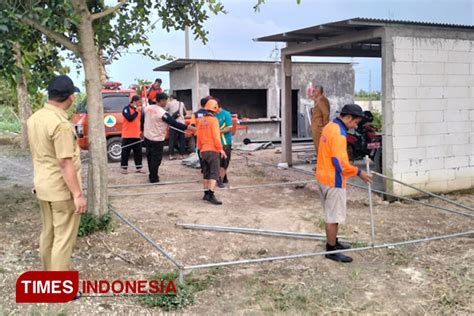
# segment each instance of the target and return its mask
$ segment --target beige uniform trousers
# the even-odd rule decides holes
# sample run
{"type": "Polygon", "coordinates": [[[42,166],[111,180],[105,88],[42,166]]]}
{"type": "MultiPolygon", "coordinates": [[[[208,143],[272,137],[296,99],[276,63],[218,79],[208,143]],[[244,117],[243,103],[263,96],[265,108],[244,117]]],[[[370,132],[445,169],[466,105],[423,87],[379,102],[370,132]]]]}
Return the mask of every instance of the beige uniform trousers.
{"type": "Polygon", "coordinates": [[[40,256],[44,270],[63,271],[69,270],[72,251],[76,241],[80,222],[80,215],[74,213],[75,207],[73,199],[63,201],[55,201],[51,202],[47,201],[39,200],[40,209],[43,227],[40,238],[40,256]]]}

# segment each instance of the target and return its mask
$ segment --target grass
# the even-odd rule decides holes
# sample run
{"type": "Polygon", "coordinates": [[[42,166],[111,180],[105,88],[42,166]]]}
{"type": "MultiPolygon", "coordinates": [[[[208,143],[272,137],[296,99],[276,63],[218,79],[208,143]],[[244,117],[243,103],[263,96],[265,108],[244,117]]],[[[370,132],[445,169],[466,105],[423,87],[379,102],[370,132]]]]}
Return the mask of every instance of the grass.
{"type": "Polygon", "coordinates": [[[248,284],[249,288],[248,294],[249,298],[246,305],[250,306],[254,305],[258,305],[263,312],[270,314],[279,313],[283,312],[293,314],[321,314],[330,311],[337,311],[344,307],[344,302],[346,301],[346,297],[350,290],[343,285],[335,284],[329,287],[313,286],[308,286],[302,283],[296,284],[283,283],[286,281],[261,279],[252,279],[248,284]]]}
{"type": "Polygon", "coordinates": [[[20,120],[14,111],[11,107],[0,106],[0,132],[6,132],[19,133],[21,130],[21,125],[20,120]]]}
{"type": "Polygon", "coordinates": [[[169,281],[173,280],[177,290],[176,294],[172,294],[165,295],[161,294],[153,295],[146,295],[138,296],[139,301],[144,305],[150,307],[158,307],[166,311],[172,311],[181,310],[195,303],[195,294],[199,292],[207,290],[216,280],[218,276],[224,270],[221,268],[216,268],[209,270],[206,274],[199,276],[188,275],[185,279],[185,283],[182,285],[177,283],[178,276],[175,272],[171,273],[157,274],[149,279],[169,281]]]}
{"type": "Polygon", "coordinates": [[[82,237],[90,235],[98,231],[104,231],[109,232],[113,230],[114,225],[112,219],[111,211],[107,211],[104,215],[100,217],[92,213],[87,212],[81,216],[78,234],[79,237],[82,237]]]}

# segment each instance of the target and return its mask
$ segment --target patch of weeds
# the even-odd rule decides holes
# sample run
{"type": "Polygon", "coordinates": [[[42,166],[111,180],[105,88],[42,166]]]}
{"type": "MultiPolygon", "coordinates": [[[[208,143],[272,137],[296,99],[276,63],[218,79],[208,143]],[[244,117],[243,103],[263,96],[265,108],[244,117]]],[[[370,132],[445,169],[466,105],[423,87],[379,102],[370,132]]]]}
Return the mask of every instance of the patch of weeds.
{"type": "Polygon", "coordinates": [[[351,272],[349,276],[349,277],[352,281],[356,281],[360,279],[360,277],[362,270],[359,268],[354,268],[351,272]]]}
{"type": "Polygon", "coordinates": [[[304,310],[308,302],[308,299],[306,295],[302,290],[297,287],[284,287],[272,297],[273,302],[277,310],[281,311],[296,310],[304,310]]]}
{"type": "Polygon", "coordinates": [[[67,316],[67,311],[66,310],[62,310],[56,315],[59,316],[67,316]]]}
{"type": "Polygon", "coordinates": [[[253,255],[252,251],[249,249],[247,248],[243,250],[239,250],[239,257],[248,258],[253,255]]]}
{"type": "Polygon", "coordinates": [[[353,248],[360,248],[367,247],[368,245],[368,243],[364,241],[360,241],[358,240],[352,243],[351,244],[353,248]]]}
{"type": "Polygon", "coordinates": [[[439,282],[436,293],[437,292],[441,295],[438,300],[438,304],[450,308],[456,308],[462,306],[468,306],[472,299],[472,293],[474,293],[474,279],[472,273],[469,273],[469,269],[465,266],[457,267],[459,266],[454,266],[449,269],[449,274],[448,279],[443,282],[439,282]]]}
{"type": "Polygon", "coordinates": [[[191,287],[187,281],[184,285],[179,285],[177,281],[178,274],[174,273],[157,274],[150,279],[155,280],[159,281],[164,280],[165,286],[171,281],[175,284],[176,290],[176,294],[171,292],[167,294],[152,294],[142,295],[138,296],[139,301],[146,306],[151,307],[159,307],[165,311],[179,310],[184,308],[194,303],[194,294],[191,287]]]}
{"type": "Polygon", "coordinates": [[[400,266],[404,266],[408,264],[413,258],[410,251],[405,247],[401,246],[402,247],[398,247],[398,249],[390,249],[387,251],[387,255],[391,257],[394,265],[400,266]]]}
{"type": "Polygon", "coordinates": [[[104,231],[109,232],[113,230],[113,225],[112,216],[110,210],[102,216],[98,216],[91,213],[86,213],[81,216],[80,224],[79,227],[78,236],[81,237],[87,236],[95,232],[100,231],[104,231]]]}
{"type": "Polygon", "coordinates": [[[0,181],[5,181],[9,179],[9,178],[4,176],[0,176],[0,181]]]}
{"type": "MultiPolygon", "coordinates": [[[[2,267],[0,267],[0,273],[4,273],[7,271],[2,267]]],[[[1,312],[0,314],[1,316],[1,312]]]]}
{"type": "Polygon", "coordinates": [[[321,229],[325,229],[326,224],[324,218],[322,218],[320,217],[318,221],[318,227],[321,229]]]}
{"type": "Polygon", "coordinates": [[[253,174],[254,178],[264,178],[266,177],[266,173],[265,170],[264,170],[260,168],[254,168],[253,173],[252,171],[252,176],[253,174]]]}
{"type": "Polygon", "coordinates": [[[191,275],[185,278],[185,283],[182,285],[177,282],[178,276],[176,272],[155,275],[150,279],[155,280],[164,280],[166,285],[172,279],[176,287],[176,294],[172,293],[166,294],[151,294],[138,296],[140,302],[149,307],[158,307],[166,311],[181,310],[195,303],[194,297],[196,293],[207,290],[217,277],[223,270],[222,268],[211,269],[204,277],[195,277],[191,275]]]}

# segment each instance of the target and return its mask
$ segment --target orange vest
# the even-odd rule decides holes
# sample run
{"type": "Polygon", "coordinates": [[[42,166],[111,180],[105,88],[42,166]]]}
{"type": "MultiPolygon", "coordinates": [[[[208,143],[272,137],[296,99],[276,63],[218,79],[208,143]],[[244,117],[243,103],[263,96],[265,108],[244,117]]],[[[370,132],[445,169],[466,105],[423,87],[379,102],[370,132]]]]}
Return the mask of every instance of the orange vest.
{"type": "Polygon", "coordinates": [[[318,182],[329,187],[344,188],[346,187],[346,178],[360,175],[361,170],[350,164],[347,151],[346,128],[343,122],[338,117],[325,126],[322,131],[318,151],[316,172],[315,175],[318,182]]]}
{"type": "Polygon", "coordinates": [[[132,116],[135,112],[139,112],[137,116],[133,121],[129,122],[125,117],[123,118],[122,129],[122,138],[140,138],[141,130],[141,111],[138,111],[130,107],[129,108],[130,114],[132,114],[132,116]]]}
{"type": "Polygon", "coordinates": [[[197,145],[200,152],[211,151],[219,152],[223,149],[220,138],[220,130],[218,120],[213,116],[205,116],[197,120],[196,132],[197,140],[197,145]]]}

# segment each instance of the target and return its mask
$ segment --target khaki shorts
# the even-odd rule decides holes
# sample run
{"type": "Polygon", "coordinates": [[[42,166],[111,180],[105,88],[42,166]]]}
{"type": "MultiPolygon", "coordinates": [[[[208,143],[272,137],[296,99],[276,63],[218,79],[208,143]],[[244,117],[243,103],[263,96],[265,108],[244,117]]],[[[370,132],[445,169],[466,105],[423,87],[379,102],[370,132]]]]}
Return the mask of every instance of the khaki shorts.
{"type": "Polygon", "coordinates": [[[325,185],[318,184],[318,190],[320,194],[321,200],[325,215],[325,223],[335,223],[344,224],[346,219],[346,188],[339,188],[329,187],[325,185]]]}

